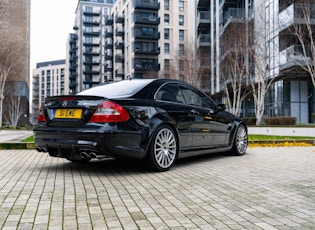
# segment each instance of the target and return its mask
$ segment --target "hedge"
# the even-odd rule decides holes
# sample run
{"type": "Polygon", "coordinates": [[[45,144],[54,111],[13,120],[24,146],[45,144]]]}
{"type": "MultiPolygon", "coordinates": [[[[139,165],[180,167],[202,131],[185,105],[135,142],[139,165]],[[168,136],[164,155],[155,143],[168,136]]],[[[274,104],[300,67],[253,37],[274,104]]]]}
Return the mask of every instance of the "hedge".
{"type": "Polygon", "coordinates": [[[280,117],[274,117],[264,118],[264,121],[266,125],[295,125],[296,121],[296,117],[282,116],[280,117]]]}

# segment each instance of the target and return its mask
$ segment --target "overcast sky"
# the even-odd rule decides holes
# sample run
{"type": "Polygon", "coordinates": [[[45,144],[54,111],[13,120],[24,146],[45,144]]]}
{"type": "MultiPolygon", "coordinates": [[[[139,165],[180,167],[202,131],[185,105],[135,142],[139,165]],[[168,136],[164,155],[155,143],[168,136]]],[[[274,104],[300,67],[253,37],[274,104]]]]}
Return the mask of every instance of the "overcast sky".
{"type": "Polygon", "coordinates": [[[36,63],[57,60],[66,58],[66,44],[69,33],[71,33],[75,18],[75,12],[78,0],[31,0],[31,70],[36,69],[36,63]]]}

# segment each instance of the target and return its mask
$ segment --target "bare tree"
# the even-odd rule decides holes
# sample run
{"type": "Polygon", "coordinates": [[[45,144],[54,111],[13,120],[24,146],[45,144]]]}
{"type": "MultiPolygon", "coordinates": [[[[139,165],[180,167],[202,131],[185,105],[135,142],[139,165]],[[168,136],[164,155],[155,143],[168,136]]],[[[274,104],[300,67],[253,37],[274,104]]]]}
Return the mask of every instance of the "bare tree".
{"type": "Polygon", "coordinates": [[[227,107],[232,114],[239,116],[241,112],[242,103],[246,97],[250,92],[246,84],[248,75],[248,50],[249,48],[247,40],[246,31],[246,23],[242,23],[234,24],[228,28],[227,28],[224,36],[222,36],[221,45],[223,54],[220,68],[221,76],[221,83],[227,99],[227,107]]]}
{"type": "Polygon", "coordinates": [[[278,24],[274,21],[270,24],[268,20],[271,20],[275,18],[266,15],[265,9],[265,2],[255,8],[255,24],[250,24],[248,32],[249,40],[249,47],[248,51],[249,53],[248,84],[250,85],[254,102],[254,108],[256,119],[256,125],[260,125],[263,119],[265,108],[265,100],[267,92],[270,87],[278,77],[278,73],[277,71],[278,65],[275,60],[278,60],[278,54],[277,50],[279,46],[278,43],[278,38],[275,32],[278,28],[275,28],[278,24]],[[275,27],[270,27],[272,24],[275,27]]]}
{"type": "Polygon", "coordinates": [[[20,66],[21,56],[22,51],[21,47],[18,42],[14,41],[12,38],[8,38],[3,32],[1,35],[0,33],[0,127],[2,127],[3,109],[3,104],[5,96],[5,92],[8,79],[16,73],[17,73],[20,66]]]}
{"type": "Polygon", "coordinates": [[[204,75],[208,72],[205,67],[206,60],[209,60],[209,55],[204,52],[200,50],[197,51],[196,46],[194,42],[186,42],[180,45],[182,48],[175,52],[174,57],[174,62],[178,64],[173,66],[173,70],[178,78],[179,79],[196,86],[200,88],[205,88],[206,86],[205,82],[209,79],[204,79],[204,75]]]}
{"type": "Polygon", "coordinates": [[[21,117],[24,113],[22,112],[26,109],[24,108],[23,107],[22,98],[20,95],[16,95],[13,93],[9,93],[6,97],[6,102],[5,104],[7,105],[5,109],[4,110],[4,118],[11,126],[16,127],[21,117]]]}
{"type": "Polygon", "coordinates": [[[301,69],[302,69],[308,73],[314,86],[315,86],[315,33],[315,6],[314,1],[308,0],[299,0],[290,6],[294,8],[295,16],[295,22],[291,30],[295,44],[292,44],[288,57],[292,59],[295,63],[299,65],[301,69]]]}

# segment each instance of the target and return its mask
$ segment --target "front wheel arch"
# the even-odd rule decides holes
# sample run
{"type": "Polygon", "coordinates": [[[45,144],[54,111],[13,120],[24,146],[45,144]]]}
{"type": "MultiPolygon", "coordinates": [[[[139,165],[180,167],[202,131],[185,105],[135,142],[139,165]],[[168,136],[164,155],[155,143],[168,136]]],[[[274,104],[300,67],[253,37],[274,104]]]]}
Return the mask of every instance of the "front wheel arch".
{"type": "Polygon", "coordinates": [[[236,128],[234,136],[232,143],[232,147],[230,151],[228,152],[232,155],[240,156],[245,154],[248,146],[248,131],[245,124],[241,123],[236,127],[236,128]]]}

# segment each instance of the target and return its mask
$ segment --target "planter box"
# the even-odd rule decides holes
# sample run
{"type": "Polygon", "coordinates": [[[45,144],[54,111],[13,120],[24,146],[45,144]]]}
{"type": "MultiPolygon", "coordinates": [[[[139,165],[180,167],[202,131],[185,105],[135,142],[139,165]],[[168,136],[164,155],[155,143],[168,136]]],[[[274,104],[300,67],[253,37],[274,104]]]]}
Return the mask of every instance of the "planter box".
{"type": "Polygon", "coordinates": [[[303,136],[307,137],[309,136],[311,137],[315,137],[315,127],[253,127],[249,126],[248,129],[248,133],[250,134],[263,135],[267,135],[286,136],[303,136]]]}

